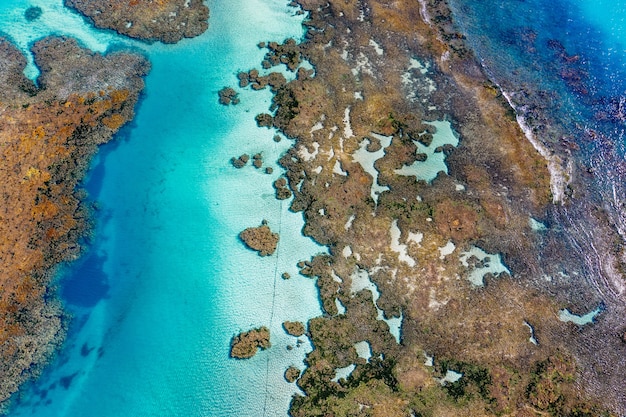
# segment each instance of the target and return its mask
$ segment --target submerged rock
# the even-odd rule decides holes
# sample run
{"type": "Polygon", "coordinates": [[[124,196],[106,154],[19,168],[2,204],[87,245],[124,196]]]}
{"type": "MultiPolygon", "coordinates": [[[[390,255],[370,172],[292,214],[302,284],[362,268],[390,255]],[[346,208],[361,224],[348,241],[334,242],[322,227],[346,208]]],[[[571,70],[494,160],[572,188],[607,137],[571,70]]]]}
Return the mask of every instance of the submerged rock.
{"type": "Polygon", "coordinates": [[[234,167],[239,169],[244,167],[247,163],[249,160],[249,155],[245,154],[243,154],[237,158],[233,157],[232,159],[231,157],[231,163],[234,167]]]}
{"type": "Polygon", "coordinates": [[[230,87],[225,87],[218,92],[219,98],[219,103],[223,105],[227,105],[232,104],[234,105],[239,104],[240,101],[238,97],[238,93],[234,89],[230,87]]]}
{"type": "Polygon", "coordinates": [[[257,352],[259,348],[263,350],[267,349],[271,347],[270,338],[270,332],[268,328],[264,326],[244,332],[243,332],[233,338],[231,344],[230,356],[237,359],[245,359],[253,357],[257,352]]]}
{"type": "Polygon", "coordinates": [[[40,7],[34,6],[30,7],[25,11],[24,16],[27,21],[31,22],[38,19],[42,14],[42,10],[40,7]]]}

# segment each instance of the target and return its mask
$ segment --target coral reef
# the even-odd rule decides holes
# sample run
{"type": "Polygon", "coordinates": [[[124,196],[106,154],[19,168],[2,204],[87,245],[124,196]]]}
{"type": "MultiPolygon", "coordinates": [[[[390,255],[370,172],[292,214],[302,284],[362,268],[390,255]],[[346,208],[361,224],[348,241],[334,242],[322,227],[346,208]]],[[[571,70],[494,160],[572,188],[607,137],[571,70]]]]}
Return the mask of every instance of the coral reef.
{"type": "Polygon", "coordinates": [[[270,332],[268,328],[264,326],[244,332],[232,338],[230,356],[237,359],[247,359],[253,357],[257,352],[259,348],[263,350],[267,349],[271,347],[270,340],[270,332]]]}
{"type": "Polygon", "coordinates": [[[123,35],[147,41],[158,41],[166,43],[176,43],[182,39],[195,37],[206,31],[208,27],[209,10],[202,0],[64,0],[65,5],[78,11],[94,24],[97,28],[111,29],[123,35]]]}

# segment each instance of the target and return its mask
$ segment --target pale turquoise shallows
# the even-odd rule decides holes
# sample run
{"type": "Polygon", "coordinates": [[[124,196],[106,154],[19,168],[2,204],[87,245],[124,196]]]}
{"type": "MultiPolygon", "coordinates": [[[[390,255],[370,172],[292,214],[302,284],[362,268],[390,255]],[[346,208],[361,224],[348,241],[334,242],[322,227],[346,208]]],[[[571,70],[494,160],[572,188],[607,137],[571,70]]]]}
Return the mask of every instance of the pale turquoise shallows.
{"type": "Polygon", "coordinates": [[[93,267],[70,268],[64,273],[72,286],[81,279],[76,274],[94,273],[101,267],[108,290],[106,297],[88,307],[67,304],[75,316],[69,337],[59,356],[32,388],[25,389],[10,416],[101,417],[140,416],[286,416],[291,396],[298,388],[284,380],[283,373],[290,364],[303,368],[304,354],[312,348],[305,338],[299,347],[295,338],[285,334],[281,327],[283,320],[306,320],[321,313],[314,282],[297,274],[296,263],[325,250],[301,234],[302,216],[288,211],[288,203],[275,200],[272,183],[283,170],[275,163],[291,144],[286,138],[277,144],[272,139],[275,132],[255,126],[254,115],[269,109],[271,93],[243,91],[239,106],[224,107],[217,104],[217,91],[227,85],[236,86],[236,72],[259,66],[265,52],[257,47],[258,42],[303,36],[302,19],[282,0],[208,1],[211,12],[209,32],[200,37],[173,46],[143,45],[125,40],[111,33],[91,29],[77,16],[61,7],[61,1],[12,0],[0,6],[1,29],[25,49],[33,34],[68,33],[78,37],[85,44],[100,50],[114,42],[124,42],[144,50],[154,66],[146,81],[146,95],[137,110],[136,118],[119,143],[107,146],[96,159],[90,182],[92,198],[99,203],[95,241],[89,258],[101,260],[93,267]],[[228,357],[231,336],[260,324],[270,326],[272,347],[249,360],[238,361],[228,357]],[[259,225],[264,218],[280,236],[279,249],[273,256],[262,258],[244,247],[236,236],[246,227],[259,225]],[[275,169],[271,176],[248,165],[239,171],[229,164],[230,157],[261,152],[267,165],[275,169]],[[44,14],[29,29],[21,14],[29,5],[41,5],[44,14]],[[285,270],[293,276],[289,281],[279,278],[285,270]],[[71,26],[71,31],[58,24],[59,18],[71,26]]]}

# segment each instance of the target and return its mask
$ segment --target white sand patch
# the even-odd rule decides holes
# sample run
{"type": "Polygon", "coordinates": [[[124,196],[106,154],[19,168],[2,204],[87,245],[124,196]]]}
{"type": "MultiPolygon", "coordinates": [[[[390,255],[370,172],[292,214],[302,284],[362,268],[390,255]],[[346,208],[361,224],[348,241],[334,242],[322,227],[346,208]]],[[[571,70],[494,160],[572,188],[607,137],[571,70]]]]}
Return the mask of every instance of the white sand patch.
{"type": "Polygon", "coordinates": [[[443,378],[436,380],[442,385],[447,385],[448,383],[452,383],[456,382],[462,378],[464,374],[450,370],[448,370],[443,378]]]}
{"type": "Polygon", "coordinates": [[[342,368],[335,368],[336,374],[334,378],[332,378],[332,381],[337,382],[341,379],[347,379],[357,366],[353,364],[350,365],[342,368]]]}
{"type": "Polygon", "coordinates": [[[443,260],[445,257],[453,253],[456,247],[452,241],[448,241],[446,245],[442,247],[438,248],[438,249],[440,253],[439,259],[443,260]]]}
{"type": "Polygon", "coordinates": [[[335,272],[333,269],[331,272],[331,276],[335,282],[340,283],[344,282],[343,281],[335,272]]]}
{"type": "MultiPolygon", "coordinates": [[[[400,343],[401,335],[401,330],[403,315],[399,317],[393,317],[385,320],[383,311],[378,307],[377,302],[380,296],[380,293],[376,285],[371,281],[369,273],[367,271],[357,267],[354,271],[351,276],[352,281],[351,286],[351,293],[355,294],[365,289],[371,291],[373,303],[378,313],[377,320],[382,320],[389,326],[389,330],[396,340],[397,343],[400,343]]],[[[374,269],[372,269],[372,273],[374,273],[374,269]]]]}
{"type": "Polygon", "coordinates": [[[338,314],[345,314],[347,310],[346,309],[339,299],[335,298],[335,304],[337,308],[338,312],[338,314]]]}
{"type": "Polygon", "coordinates": [[[537,231],[538,232],[547,230],[547,227],[542,223],[531,217],[529,217],[529,225],[533,231],[537,231]]]}
{"type": "Polygon", "coordinates": [[[408,255],[407,250],[407,244],[400,244],[399,240],[401,236],[401,231],[397,224],[397,220],[393,220],[390,228],[391,244],[390,246],[393,251],[397,253],[400,261],[405,263],[411,267],[415,267],[416,263],[414,259],[408,255]]]}
{"type": "Polygon", "coordinates": [[[418,1],[420,5],[420,15],[423,21],[430,26],[432,26],[432,22],[431,21],[430,16],[427,10],[427,5],[426,0],[418,0],[418,1]]]}
{"type": "Polygon", "coordinates": [[[529,328],[530,334],[529,340],[532,344],[537,345],[538,345],[538,342],[536,338],[535,337],[534,327],[527,322],[528,321],[523,321],[523,324],[529,328]]]}
{"type": "Polygon", "coordinates": [[[502,262],[500,254],[489,254],[478,247],[472,246],[469,251],[461,253],[459,260],[465,268],[470,268],[468,261],[473,257],[477,258],[478,265],[474,266],[469,273],[468,278],[474,286],[484,286],[484,276],[489,273],[495,276],[497,276],[502,273],[506,273],[510,274],[509,270],[502,262]]]}
{"type": "Polygon", "coordinates": [[[579,326],[583,326],[587,324],[593,323],[596,316],[601,312],[601,308],[599,307],[594,310],[582,316],[571,313],[568,309],[564,309],[559,311],[559,320],[563,322],[571,322],[579,326]]]}
{"type": "Polygon", "coordinates": [[[314,169],[311,171],[319,175],[322,172],[323,168],[322,166],[319,166],[314,169]]]}
{"type": "Polygon", "coordinates": [[[455,190],[458,191],[465,191],[466,187],[464,185],[460,184],[456,184],[455,186],[455,190]]]}
{"type": "Polygon", "coordinates": [[[359,92],[354,92],[354,99],[357,100],[363,100],[363,97],[362,92],[358,91],[359,92]]]}
{"type": "Polygon", "coordinates": [[[354,214],[350,216],[350,217],[344,226],[344,228],[346,231],[350,229],[352,226],[354,219],[355,221],[356,216],[354,214]]]}
{"type": "Polygon", "coordinates": [[[356,76],[360,73],[369,75],[374,77],[372,66],[368,58],[364,53],[360,52],[358,57],[356,61],[356,67],[351,69],[352,75],[356,76]]]}
{"type": "Polygon", "coordinates": [[[358,357],[365,359],[367,362],[372,357],[372,353],[370,344],[366,341],[357,342],[354,346],[357,353],[358,357]]]}
{"type": "Polygon", "coordinates": [[[437,90],[436,84],[430,77],[426,76],[429,70],[430,64],[423,64],[415,58],[410,58],[409,65],[406,70],[401,76],[401,81],[406,90],[408,90],[407,99],[414,101],[420,98],[422,103],[425,103],[429,100],[427,96],[437,90]],[[425,95],[419,96],[419,93],[425,93],[425,95]]]}
{"type": "Polygon", "coordinates": [[[377,55],[382,56],[384,52],[383,48],[376,42],[372,39],[369,40],[369,45],[373,47],[376,52],[377,55]]]}
{"type": "Polygon", "coordinates": [[[379,174],[374,165],[376,161],[385,155],[385,150],[391,143],[392,137],[373,134],[371,134],[381,142],[381,149],[375,152],[369,152],[366,148],[370,141],[370,139],[366,138],[361,142],[359,149],[353,153],[353,160],[361,164],[364,170],[372,176],[373,180],[371,188],[371,196],[377,204],[379,194],[390,189],[386,186],[382,186],[378,184],[378,176],[379,174]]]}
{"type": "Polygon", "coordinates": [[[342,169],[341,164],[339,160],[336,160],[333,169],[333,173],[336,174],[344,176],[347,176],[347,172],[346,172],[342,169]]]}
{"type": "Polygon", "coordinates": [[[446,156],[444,152],[434,152],[439,147],[447,145],[458,146],[459,140],[448,121],[434,121],[432,122],[424,122],[435,127],[436,131],[430,146],[426,147],[418,141],[414,141],[417,147],[417,153],[424,153],[427,157],[426,161],[416,161],[410,165],[405,165],[401,168],[393,171],[399,175],[414,176],[419,180],[431,182],[437,175],[441,171],[448,173],[448,169],[445,162],[446,156]]]}
{"type": "Polygon", "coordinates": [[[344,113],[344,117],[343,121],[344,125],[344,137],[347,139],[355,136],[351,127],[350,116],[350,108],[349,106],[345,109],[344,113]]]}
{"type": "Polygon", "coordinates": [[[342,256],[343,254],[344,258],[349,258],[352,254],[353,253],[351,247],[349,246],[345,246],[342,251],[342,256]]]}
{"type": "Polygon", "coordinates": [[[408,232],[407,242],[411,242],[416,243],[419,247],[423,240],[424,234],[420,232],[415,233],[411,232],[408,232]]]}
{"type": "Polygon", "coordinates": [[[448,299],[442,300],[438,300],[437,297],[436,292],[434,288],[431,288],[429,294],[429,302],[428,307],[431,309],[436,310],[443,306],[445,306],[449,300],[448,299]]]}
{"type": "Polygon", "coordinates": [[[315,132],[324,128],[322,121],[318,121],[310,130],[311,135],[315,132]]]}
{"type": "Polygon", "coordinates": [[[425,362],[424,360],[424,365],[428,367],[433,367],[434,365],[434,357],[432,356],[430,356],[425,353],[424,352],[425,362]]]}
{"type": "Polygon", "coordinates": [[[318,155],[320,146],[318,142],[313,142],[312,146],[315,150],[313,152],[309,152],[309,150],[304,146],[300,146],[298,151],[298,155],[306,162],[308,162],[312,160],[318,155]]]}
{"type": "Polygon", "coordinates": [[[393,317],[388,319],[380,318],[383,320],[388,324],[390,333],[395,337],[396,343],[400,344],[401,338],[401,330],[403,317],[402,313],[400,317],[393,317]]]}
{"type": "Polygon", "coordinates": [[[325,210],[326,209],[322,208],[318,210],[318,214],[322,216],[326,215],[325,214],[325,210]]]}
{"type": "Polygon", "coordinates": [[[573,172],[573,165],[572,160],[565,162],[562,158],[551,151],[542,143],[537,139],[523,116],[519,114],[508,93],[504,91],[500,88],[504,97],[505,97],[509,104],[515,111],[518,124],[524,133],[526,137],[533,146],[547,162],[548,170],[550,174],[550,185],[554,204],[559,203],[563,204],[565,197],[565,190],[572,180],[573,172]]]}
{"type": "Polygon", "coordinates": [[[418,69],[421,74],[426,74],[428,71],[430,66],[427,62],[427,64],[423,64],[415,58],[411,58],[409,61],[409,65],[408,70],[414,69],[418,69]]]}

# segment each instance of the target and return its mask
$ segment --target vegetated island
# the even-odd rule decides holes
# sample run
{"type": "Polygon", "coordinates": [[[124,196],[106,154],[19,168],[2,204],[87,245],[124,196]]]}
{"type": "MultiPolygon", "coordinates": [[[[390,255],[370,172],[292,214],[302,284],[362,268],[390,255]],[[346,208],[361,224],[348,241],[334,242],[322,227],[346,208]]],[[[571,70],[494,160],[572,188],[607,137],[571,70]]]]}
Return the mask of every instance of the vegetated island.
{"type": "Polygon", "coordinates": [[[76,259],[82,251],[78,243],[88,230],[89,210],[84,203],[84,193],[77,187],[99,145],[105,143],[126,123],[133,118],[135,105],[144,86],[143,78],[151,68],[148,61],[140,55],[119,52],[103,55],[91,52],[79,46],[75,40],[62,37],[49,37],[36,42],[32,47],[35,61],[41,72],[37,86],[23,75],[27,59],[7,40],[0,37],[0,61],[6,64],[0,67],[0,154],[0,170],[3,180],[0,184],[0,346],[0,400],[5,406],[10,396],[24,380],[37,374],[49,356],[63,339],[65,330],[62,309],[56,301],[55,291],[48,286],[59,263],[76,259]]]}
{"type": "Polygon", "coordinates": [[[238,334],[231,340],[231,347],[230,356],[237,359],[247,359],[253,357],[259,349],[265,350],[271,347],[270,338],[270,332],[268,328],[264,326],[238,334]]]}
{"type": "Polygon", "coordinates": [[[134,38],[151,42],[158,41],[169,44],[178,42],[182,39],[195,37],[205,32],[208,27],[209,10],[202,0],[64,0],[65,5],[76,10],[92,22],[95,27],[114,30],[120,34],[134,38]]]}
{"type": "MultiPolygon", "coordinates": [[[[276,89],[270,111],[255,117],[260,127],[275,127],[296,143],[278,162],[287,170],[285,182],[275,185],[293,193],[290,210],[303,213],[306,222],[303,233],[329,248],[329,253],[314,257],[300,273],[316,279],[324,314],[309,321],[308,330],[314,350],[306,356],[306,368],[297,383],[304,395],[294,395],[289,414],[295,417],[332,415],[439,416],[587,416],[624,414],[626,403],[623,393],[623,346],[619,304],[612,304],[613,317],[583,328],[557,320],[559,310],[565,306],[588,312],[602,300],[586,281],[561,276],[559,270],[583,277],[587,268],[561,229],[534,230],[529,219],[548,219],[567,195],[558,146],[533,144],[519,126],[515,113],[497,86],[491,82],[456,28],[446,1],[389,1],[300,0],[296,2],[308,15],[304,42],[271,43],[262,64],[263,68],[309,60],[316,72],[299,68],[295,79],[276,89]],[[436,157],[446,162],[433,177],[423,170],[436,157]],[[336,380],[337,368],[355,367],[347,377],[336,380]],[[491,273],[486,270],[503,256],[501,272],[491,273]],[[542,157],[541,146],[548,146],[553,157],[542,157]],[[393,318],[401,323],[392,336],[393,318]],[[600,364],[604,361],[616,365],[616,371],[600,364]],[[369,346],[369,355],[363,356],[363,341],[369,346]],[[376,295],[367,282],[377,285],[376,295]],[[458,145],[449,142],[456,135],[458,145]]],[[[584,190],[584,183],[571,184],[584,190]]]]}

